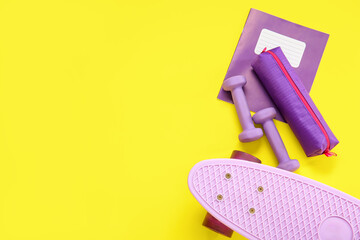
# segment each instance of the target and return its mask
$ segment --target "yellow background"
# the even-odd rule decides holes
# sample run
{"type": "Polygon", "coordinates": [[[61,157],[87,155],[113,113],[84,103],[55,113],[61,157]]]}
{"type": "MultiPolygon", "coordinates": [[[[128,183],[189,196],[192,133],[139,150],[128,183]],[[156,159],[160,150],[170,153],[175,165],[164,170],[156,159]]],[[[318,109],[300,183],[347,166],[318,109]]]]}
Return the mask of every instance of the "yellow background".
{"type": "MultiPolygon", "coordinates": [[[[241,130],[233,105],[217,100],[217,95],[249,11],[253,7],[280,17],[331,34],[311,92],[312,97],[340,142],[335,149],[339,156],[330,158],[322,156],[307,159],[288,125],[276,123],[291,157],[299,159],[301,167],[296,173],[312,178],[360,198],[359,119],[360,104],[359,17],[360,4],[358,0],[328,1],[189,1],[134,1],[86,0],[40,1],[0,0],[0,240],[91,239],[197,239],[226,239],[201,226],[205,211],[192,196],[187,187],[187,175],[192,166],[199,161],[211,158],[228,157],[234,148],[254,154],[266,164],[276,166],[276,160],[266,138],[252,143],[241,144],[237,137],[241,130]]],[[[233,239],[244,239],[238,234],[234,234],[233,239]]]]}

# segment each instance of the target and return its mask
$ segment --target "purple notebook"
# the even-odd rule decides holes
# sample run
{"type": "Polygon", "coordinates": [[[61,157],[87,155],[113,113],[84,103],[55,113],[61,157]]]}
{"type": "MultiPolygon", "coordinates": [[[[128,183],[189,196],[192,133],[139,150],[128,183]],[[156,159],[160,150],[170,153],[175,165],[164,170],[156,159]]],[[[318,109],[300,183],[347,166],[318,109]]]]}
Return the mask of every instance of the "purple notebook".
{"type": "MultiPolygon", "coordinates": [[[[247,82],[244,89],[250,110],[255,112],[268,107],[276,107],[252,70],[251,64],[265,47],[269,50],[280,46],[291,65],[303,83],[307,91],[310,91],[324,50],[328,39],[329,35],[279,18],[260,11],[255,9],[251,9],[239,41],[227,72],[225,78],[231,77],[237,75],[245,75],[247,82]]],[[[219,99],[232,103],[231,93],[221,89],[218,96],[219,99]]],[[[279,113],[275,119],[285,121],[279,113]]]]}

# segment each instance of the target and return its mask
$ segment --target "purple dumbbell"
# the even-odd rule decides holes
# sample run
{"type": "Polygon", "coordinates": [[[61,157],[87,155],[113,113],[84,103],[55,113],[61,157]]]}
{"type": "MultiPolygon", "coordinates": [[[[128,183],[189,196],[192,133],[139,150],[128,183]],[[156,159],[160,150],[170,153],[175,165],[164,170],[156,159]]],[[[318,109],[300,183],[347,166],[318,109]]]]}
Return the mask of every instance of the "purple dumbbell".
{"type": "Polygon", "coordinates": [[[276,117],[276,112],[274,108],[271,107],[258,111],[253,117],[254,122],[258,124],[262,124],[266,135],[271,146],[277,158],[279,163],[278,168],[290,171],[294,171],[300,167],[298,160],[294,159],[290,159],[284,144],[274,123],[272,119],[276,117]]]}
{"type": "Polygon", "coordinates": [[[241,75],[228,78],[224,81],[222,86],[225,91],[231,91],[233,101],[235,105],[239,120],[242,127],[243,131],[239,136],[239,140],[242,142],[249,142],[254,141],[262,137],[264,132],[259,128],[255,128],[253,123],[248,105],[244,94],[243,87],[246,83],[245,77],[241,75]]]}

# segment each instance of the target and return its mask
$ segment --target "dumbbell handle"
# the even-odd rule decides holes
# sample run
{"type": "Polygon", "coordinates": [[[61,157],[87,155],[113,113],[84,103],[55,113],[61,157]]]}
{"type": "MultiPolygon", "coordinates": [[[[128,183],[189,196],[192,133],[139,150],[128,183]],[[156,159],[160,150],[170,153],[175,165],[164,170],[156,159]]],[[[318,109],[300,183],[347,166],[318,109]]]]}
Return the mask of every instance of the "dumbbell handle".
{"type": "Polygon", "coordinates": [[[263,126],[264,130],[270,144],[279,162],[280,163],[290,158],[284,144],[280,135],[273,121],[274,120],[269,120],[265,122],[264,121],[263,126]]]}
{"type": "Polygon", "coordinates": [[[246,98],[242,88],[241,87],[237,87],[231,91],[234,104],[237,112],[238,118],[243,129],[249,129],[254,128],[249,108],[247,104],[246,98]]]}

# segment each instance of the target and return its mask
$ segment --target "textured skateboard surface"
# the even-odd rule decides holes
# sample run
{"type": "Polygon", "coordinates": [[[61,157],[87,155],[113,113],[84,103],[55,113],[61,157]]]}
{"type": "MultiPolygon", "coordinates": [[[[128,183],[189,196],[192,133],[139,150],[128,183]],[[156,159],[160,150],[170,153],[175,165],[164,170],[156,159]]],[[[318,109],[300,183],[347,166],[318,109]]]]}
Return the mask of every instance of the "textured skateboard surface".
{"type": "Polygon", "coordinates": [[[300,175],[272,167],[246,161],[227,159],[214,159],[200,162],[193,167],[189,174],[188,183],[191,192],[204,208],[217,219],[240,234],[250,239],[333,239],[336,234],[343,239],[360,239],[360,201],[353,197],[340,191],[300,175]]]}

